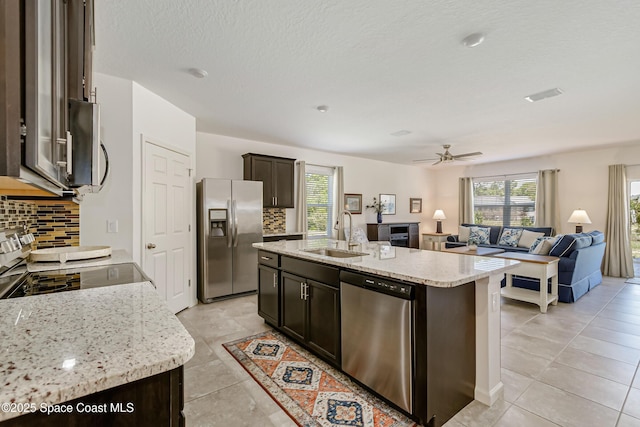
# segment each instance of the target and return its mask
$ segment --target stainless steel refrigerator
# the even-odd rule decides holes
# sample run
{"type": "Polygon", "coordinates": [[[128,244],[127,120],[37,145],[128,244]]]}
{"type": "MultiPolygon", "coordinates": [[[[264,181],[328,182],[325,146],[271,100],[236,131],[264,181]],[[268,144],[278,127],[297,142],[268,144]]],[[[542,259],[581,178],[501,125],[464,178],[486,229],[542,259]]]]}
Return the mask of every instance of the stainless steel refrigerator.
{"type": "Polygon", "coordinates": [[[206,304],[217,298],[257,291],[257,251],[251,244],[262,241],[262,223],[263,183],[259,181],[248,181],[205,178],[196,184],[197,195],[198,253],[198,298],[206,304]]]}

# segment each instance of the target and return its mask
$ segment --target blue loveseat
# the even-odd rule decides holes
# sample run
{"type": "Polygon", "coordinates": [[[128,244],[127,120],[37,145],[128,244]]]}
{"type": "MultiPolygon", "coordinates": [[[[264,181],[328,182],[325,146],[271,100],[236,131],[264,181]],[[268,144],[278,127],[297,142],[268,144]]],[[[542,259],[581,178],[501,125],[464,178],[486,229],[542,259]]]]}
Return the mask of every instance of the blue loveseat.
{"type": "MultiPolygon", "coordinates": [[[[548,255],[559,257],[558,272],[558,301],[569,303],[576,301],[590,290],[602,282],[601,266],[606,245],[604,241],[604,233],[596,230],[588,233],[566,234],[553,247],[548,255]]],[[[513,276],[513,286],[535,290],[540,290],[540,280],[521,276],[513,276]]],[[[548,292],[552,292],[548,283],[548,292]]],[[[503,279],[502,286],[506,286],[503,279]]]]}
{"type": "MultiPolygon", "coordinates": [[[[462,226],[469,227],[482,227],[490,229],[489,239],[490,243],[488,244],[480,244],[479,247],[485,247],[503,249],[507,251],[529,252],[529,247],[517,247],[502,245],[498,244],[501,235],[504,228],[521,229],[540,233],[544,233],[544,236],[551,236],[553,232],[553,227],[535,227],[513,226],[504,227],[500,226],[496,226],[480,225],[463,223],[462,226]]],[[[467,242],[460,242],[458,235],[447,236],[447,240],[445,243],[445,248],[451,248],[461,246],[466,246],[467,242]]]]}

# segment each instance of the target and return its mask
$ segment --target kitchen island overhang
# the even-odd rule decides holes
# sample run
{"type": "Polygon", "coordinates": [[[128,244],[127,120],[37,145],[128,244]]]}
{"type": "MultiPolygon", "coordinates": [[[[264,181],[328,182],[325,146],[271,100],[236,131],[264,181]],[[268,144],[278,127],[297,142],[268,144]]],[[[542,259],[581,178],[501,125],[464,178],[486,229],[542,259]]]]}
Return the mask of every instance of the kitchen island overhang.
{"type": "MultiPolygon", "coordinates": [[[[518,263],[494,258],[462,255],[387,246],[379,243],[363,244],[351,249],[366,255],[342,258],[310,252],[315,249],[324,248],[347,249],[346,241],[323,240],[285,241],[253,244],[256,248],[277,254],[349,270],[405,282],[416,285],[416,307],[420,310],[427,310],[428,293],[445,299],[457,293],[470,305],[474,333],[475,384],[471,384],[473,399],[490,406],[502,396],[503,386],[500,377],[500,281],[506,271],[516,266],[518,263]]],[[[420,396],[420,389],[416,388],[416,407],[419,408],[421,399],[433,398],[425,385],[425,390],[420,396]]],[[[446,307],[435,308],[431,306],[431,315],[447,316],[446,307]]],[[[431,415],[415,413],[422,422],[428,422],[431,415]]],[[[426,343],[416,343],[415,348],[421,358],[419,346],[426,352],[426,343]]],[[[417,325],[427,331],[428,321],[417,325]]],[[[447,344],[441,339],[435,341],[442,345],[447,344]]],[[[420,358],[415,371],[420,371],[420,358]]],[[[449,418],[453,414],[445,414],[449,418]]],[[[431,327],[436,323],[431,321],[431,327]]]]}

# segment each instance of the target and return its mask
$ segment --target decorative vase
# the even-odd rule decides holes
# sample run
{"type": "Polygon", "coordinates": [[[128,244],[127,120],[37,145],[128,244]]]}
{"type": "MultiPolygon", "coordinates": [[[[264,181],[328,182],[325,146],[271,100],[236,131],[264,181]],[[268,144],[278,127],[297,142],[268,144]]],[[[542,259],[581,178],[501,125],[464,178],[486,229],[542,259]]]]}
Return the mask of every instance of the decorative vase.
{"type": "Polygon", "coordinates": [[[383,213],[379,212],[377,214],[377,223],[382,223],[382,214],[383,213]]]}

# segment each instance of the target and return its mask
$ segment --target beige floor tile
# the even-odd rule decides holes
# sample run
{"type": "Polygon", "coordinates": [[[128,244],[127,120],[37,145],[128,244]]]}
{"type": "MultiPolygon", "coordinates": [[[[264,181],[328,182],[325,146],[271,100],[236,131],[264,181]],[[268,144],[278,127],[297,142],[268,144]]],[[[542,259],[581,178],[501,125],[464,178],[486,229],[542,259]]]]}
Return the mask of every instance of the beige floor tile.
{"type": "Polygon", "coordinates": [[[559,319],[559,316],[555,313],[548,312],[546,315],[541,315],[536,317],[523,326],[530,327],[541,327],[561,331],[575,335],[576,335],[585,328],[591,319],[591,317],[587,320],[583,321],[573,318],[563,318],[559,319]]]}
{"type": "Polygon", "coordinates": [[[590,326],[598,327],[619,332],[640,336],[640,326],[631,323],[625,322],[620,321],[608,318],[597,316],[590,324],[590,326]]]}
{"type": "Polygon", "coordinates": [[[640,389],[635,388],[631,388],[628,395],[622,412],[626,414],[636,418],[640,418],[640,389]]]}
{"type": "Polygon", "coordinates": [[[569,347],[578,349],[602,356],[607,357],[627,363],[633,364],[637,364],[640,359],[640,351],[635,349],[604,341],[580,335],[579,334],[569,345],[569,347]]]}
{"type": "Polygon", "coordinates": [[[195,353],[193,357],[185,364],[185,368],[189,368],[218,359],[217,355],[215,354],[202,338],[198,337],[194,337],[195,345],[195,353]]]}
{"type": "Polygon", "coordinates": [[[640,336],[625,333],[602,328],[595,326],[589,325],[582,331],[580,335],[602,340],[603,341],[612,342],[627,347],[635,348],[640,350],[640,336]]]}
{"type": "Polygon", "coordinates": [[[568,347],[555,360],[555,362],[575,368],[623,384],[628,385],[631,383],[636,367],[635,365],[626,363],[573,348],[568,347]]]}
{"type": "Polygon", "coordinates": [[[503,368],[501,369],[501,377],[504,387],[504,400],[507,402],[512,403],[525,391],[528,386],[532,383],[533,379],[527,376],[522,375],[516,372],[503,368]]]}
{"type": "Polygon", "coordinates": [[[620,418],[618,422],[617,427],[640,427],[640,419],[632,417],[624,413],[620,415],[620,418]]]}
{"type": "Polygon", "coordinates": [[[189,427],[252,427],[269,425],[266,421],[268,419],[267,415],[262,412],[253,398],[241,384],[236,384],[229,387],[214,392],[195,400],[185,403],[184,413],[189,427]]]}
{"type": "Polygon", "coordinates": [[[558,425],[534,414],[516,406],[512,405],[498,421],[494,426],[499,427],[553,427],[558,425]]]}
{"type": "Polygon", "coordinates": [[[629,388],[629,386],[618,383],[586,372],[553,362],[544,372],[537,377],[539,381],[609,407],[618,411],[622,409],[623,404],[629,388]]]}
{"type": "Polygon", "coordinates": [[[611,303],[616,304],[622,305],[635,308],[639,310],[640,310],[640,301],[631,299],[625,298],[625,294],[621,296],[617,296],[611,300],[611,303]]]}
{"type": "Polygon", "coordinates": [[[621,312],[617,310],[610,304],[598,314],[599,317],[603,317],[612,319],[637,325],[640,325],[640,316],[621,312]]]}
{"type": "Polygon", "coordinates": [[[619,412],[594,402],[542,383],[535,381],[514,404],[545,419],[566,427],[582,427],[587,426],[610,427],[615,426],[619,412]]]}
{"type": "Polygon", "coordinates": [[[454,419],[455,418],[452,418],[443,425],[443,427],[467,427],[463,424],[462,424],[454,419]]]}
{"type": "MultiPolygon", "coordinates": [[[[575,323],[581,325],[579,329],[577,327],[571,328],[563,328],[564,324],[555,319],[553,324],[549,325],[549,320],[543,321],[539,320],[542,316],[538,316],[517,329],[517,331],[526,334],[527,336],[539,338],[565,345],[575,337],[585,326],[580,322],[575,323]],[[572,329],[577,329],[579,330],[570,330],[572,329]]],[[[552,319],[551,317],[543,316],[547,319],[552,319]]]]}
{"type": "Polygon", "coordinates": [[[527,353],[527,352],[502,346],[501,350],[502,362],[502,367],[525,376],[534,377],[534,378],[538,375],[551,363],[551,359],[549,359],[527,353]]]}
{"type": "Polygon", "coordinates": [[[634,380],[632,384],[632,387],[640,389],[640,369],[636,372],[634,380]]]}
{"type": "Polygon", "coordinates": [[[561,343],[544,338],[541,338],[530,336],[518,329],[505,337],[502,341],[503,346],[515,349],[534,355],[549,359],[553,359],[563,350],[567,343],[561,343]]]}
{"type": "Polygon", "coordinates": [[[452,419],[462,424],[467,427],[475,427],[490,426],[496,423],[498,419],[502,416],[511,405],[511,404],[503,400],[499,400],[490,407],[474,400],[470,403],[458,413],[452,419]]]}
{"type": "Polygon", "coordinates": [[[280,412],[271,414],[269,417],[269,419],[273,426],[280,427],[295,427],[299,426],[282,410],[280,412]]]}
{"type": "Polygon", "coordinates": [[[184,370],[185,380],[185,388],[184,392],[185,396],[185,401],[190,401],[219,390],[241,382],[241,380],[220,360],[215,360],[210,362],[186,369],[184,370]]]}
{"type": "Polygon", "coordinates": [[[628,300],[626,296],[620,296],[625,301],[620,303],[616,302],[611,302],[607,307],[607,308],[616,310],[622,313],[631,314],[631,315],[640,316],[640,308],[631,304],[631,303],[636,302],[640,302],[640,300],[628,300]]]}

